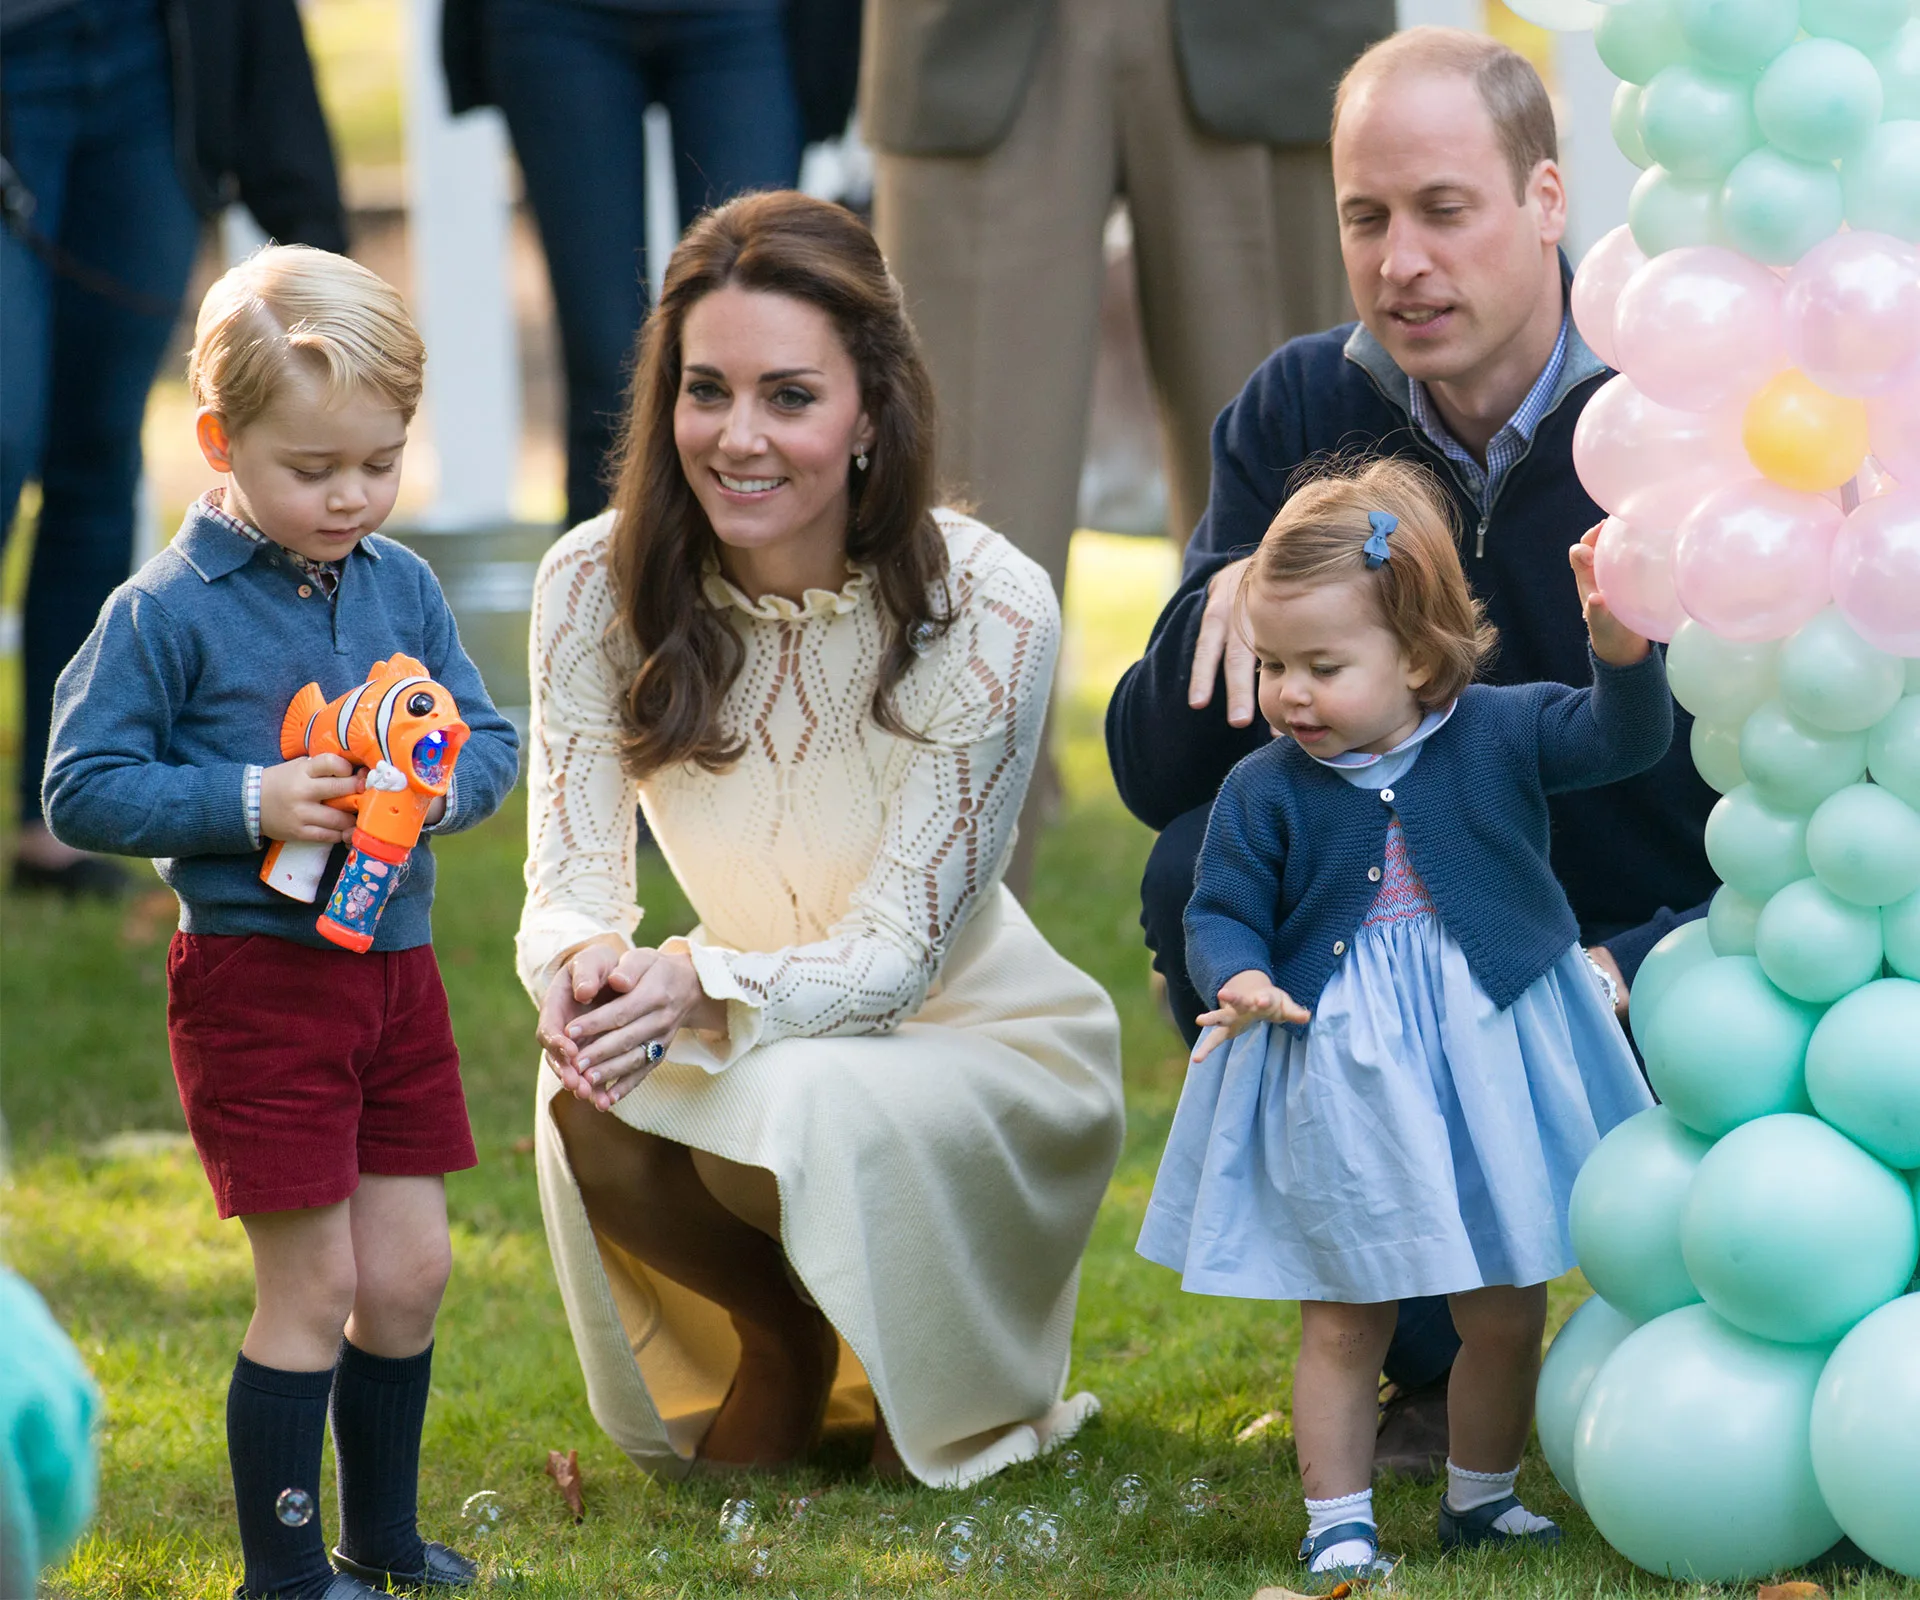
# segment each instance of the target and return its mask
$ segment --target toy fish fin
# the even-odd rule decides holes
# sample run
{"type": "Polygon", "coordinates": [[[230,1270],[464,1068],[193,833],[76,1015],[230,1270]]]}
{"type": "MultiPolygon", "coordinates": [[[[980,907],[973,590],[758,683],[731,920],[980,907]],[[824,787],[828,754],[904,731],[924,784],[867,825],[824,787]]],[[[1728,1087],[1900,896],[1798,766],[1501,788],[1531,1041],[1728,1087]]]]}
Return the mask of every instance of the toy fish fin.
{"type": "MultiPolygon", "coordinates": [[[[415,676],[426,677],[430,676],[424,664],[415,658],[400,652],[396,653],[375,668],[375,672],[396,677],[401,676],[415,676]]],[[[370,677],[376,675],[370,672],[370,677]]]]}
{"type": "Polygon", "coordinates": [[[327,702],[324,694],[317,682],[310,682],[296,693],[284,717],[280,733],[280,751],[283,759],[290,760],[308,751],[307,732],[315,714],[324,708],[327,702]]]}

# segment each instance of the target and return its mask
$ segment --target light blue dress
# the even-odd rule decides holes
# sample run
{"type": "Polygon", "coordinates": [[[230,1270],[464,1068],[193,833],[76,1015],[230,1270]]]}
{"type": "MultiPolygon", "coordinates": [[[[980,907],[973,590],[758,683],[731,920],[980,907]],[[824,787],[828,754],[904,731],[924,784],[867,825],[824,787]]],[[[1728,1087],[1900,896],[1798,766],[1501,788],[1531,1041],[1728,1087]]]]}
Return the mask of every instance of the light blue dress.
{"type": "MultiPolygon", "coordinates": [[[[1410,861],[1397,817],[1390,824],[1380,891],[1301,1037],[1259,1024],[1189,1069],[1137,1248],[1144,1257],[1181,1272],[1186,1291],[1254,1298],[1368,1303],[1551,1280],[1575,1265],[1566,1216],[1572,1183],[1587,1154],[1610,1128],[1654,1103],[1597,977],[1576,943],[1507,1010],[1497,1009],[1474,980],[1461,949],[1442,925],[1410,861]]],[[[1451,710],[1430,714],[1407,740],[1382,756],[1347,755],[1324,762],[1369,789],[1398,783],[1451,710]]]]}

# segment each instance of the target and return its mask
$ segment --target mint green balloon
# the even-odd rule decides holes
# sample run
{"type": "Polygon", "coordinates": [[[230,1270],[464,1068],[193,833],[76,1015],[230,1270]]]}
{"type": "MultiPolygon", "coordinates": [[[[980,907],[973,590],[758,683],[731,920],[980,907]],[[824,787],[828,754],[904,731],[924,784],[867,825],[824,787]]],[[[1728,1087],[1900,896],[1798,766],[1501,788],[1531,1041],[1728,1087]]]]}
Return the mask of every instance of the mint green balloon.
{"type": "Polygon", "coordinates": [[[1709,71],[1683,61],[1663,69],[1640,92],[1640,127],[1644,148],[1653,161],[1666,167],[1677,178],[1692,182],[1724,179],[1738,161],[1763,141],[1753,110],[1752,83],[1747,79],[1709,71]]]}
{"type": "Polygon", "coordinates": [[[1765,905],[1756,927],[1755,952],[1769,980],[1792,998],[1815,1003],[1830,1003],[1879,975],[1883,956],[1882,923],[1879,911],[1841,900],[1817,880],[1809,877],[1780,889],[1765,905]]]}
{"type": "Polygon", "coordinates": [[[1920,1515],[1916,1515],[1916,1486],[1920,1486],[1920,1359],[1920,1295],[1908,1294],[1871,1313],[1849,1332],[1828,1358],[1815,1393],[1810,1415],[1810,1451],[1822,1497],[1848,1537],[1875,1561],[1909,1577],[1920,1576],[1920,1515]]]}
{"type": "Polygon", "coordinates": [[[1710,812],[1704,833],[1708,860],[1722,881],[1753,900],[1762,902],[1787,884],[1808,875],[1811,870],[1806,851],[1806,817],[1767,805],[1750,782],[1723,796],[1710,812]]]}
{"type": "Polygon", "coordinates": [[[1721,238],[1719,219],[1720,191],[1715,183],[1687,183],[1656,164],[1641,174],[1629,195],[1628,222],[1635,242],[1649,258],[1672,249],[1719,243],[1721,238]]]}
{"type": "Polygon", "coordinates": [[[1638,1323],[1701,1299],[1681,1258],[1680,1219],[1694,1175],[1712,1142],[1683,1123],[1667,1108],[1659,1105],[1636,1115],[1609,1132],[1588,1156],[1575,1179],[1569,1203],[1569,1228],[1579,1266],[1594,1290],[1638,1323]]]}
{"type": "Polygon", "coordinates": [[[1755,955],[1758,921],[1764,903],[1752,900],[1723,884],[1711,898],[1707,922],[1713,953],[1720,956],[1755,955]]]}
{"type": "Polygon", "coordinates": [[[1680,624],[1666,650],[1666,665],[1674,699],[1698,719],[1735,727],[1776,692],[1780,641],[1743,642],[1724,639],[1690,618],[1680,624]]]}
{"type": "Polygon", "coordinates": [[[1707,960],[1676,979],[1639,1036],[1649,1080],[1665,1106],[1694,1131],[1714,1139],[1758,1116],[1811,1109],[1804,1087],[1804,1057],[1821,1008],[1791,999],[1767,980],[1757,958],[1736,956],[1707,960]]]}
{"type": "Polygon", "coordinates": [[[1740,728],[1695,720],[1689,734],[1689,749],[1694,766],[1703,780],[1718,793],[1724,794],[1748,781],[1740,760],[1740,728]]]}
{"type": "Polygon", "coordinates": [[[1733,1327],[1704,1306],[1688,1306],[1636,1329],[1618,1346],[1591,1382],[1576,1425],[1574,1462],[1585,1508],[1605,1540],[1634,1564],[1656,1575],[1715,1582],[1756,1578],[1806,1563],[1838,1542],[1839,1528],[1819,1493],[1808,1441],[1813,1398],[1827,1353],[1823,1348],[1774,1344],[1733,1327]]]}
{"type": "Polygon", "coordinates": [[[1833,793],[1857,782],[1866,771],[1867,737],[1862,732],[1838,733],[1808,725],[1794,717],[1781,700],[1773,700],[1754,711],[1743,726],[1740,741],[1741,765],[1757,795],[1771,806],[1784,811],[1808,813],[1833,793]]]}
{"type": "Polygon", "coordinates": [[[1602,1364],[1639,1324],[1595,1294],[1578,1306],[1555,1336],[1543,1360],[1536,1388],[1536,1422],[1541,1450],[1561,1487],[1578,1504],[1580,1499],[1574,1467],[1575,1431],[1582,1402],[1602,1364]]]}
{"type": "Polygon", "coordinates": [[[1828,608],[1808,621],[1784,643],[1780,659],[1780,697],[1789,712],[1805,724],[1832,732],[1866,731],[1888,714],[1903,697],[1904,669],[1902,660],[1865,642],[1836,608],[1828,608]]]}
{"type": "Polygon", "coordinates": [[[1799,0],[1680,0],[1679,21],[1683,40],[1705,65],[1720,72],[1751,75],[1763,68],[1792,41],[1799,27],[1799,0]]]}
{"type": "Polygon", "coordinates": [[[1908,693],[1868,733],[1867,770],[1876,782],[1912,806],[1920,808],[1920,695],[1908,693]]]}
{"type": "Polygon", "coordinates": [[[1606,66],[1619,78],[1636,85],[1645,84],[1663,68],[1685,56],[1687,48],[1679,28],[1676,0],[1621,0],[1606,6],[1594,30],[1597,50],[1606,66]]]}
{"type": "Polygon", "coordinates": [[[1846,221],[1855,230],[1885,233],[1911,242],[1920,241],[1920,120],[1884,121],[1861,150],[1844,159],[1841,174],[1846,221]]]}
{"type": "Polygon", "coordinates": [[[1906,693],[1910,695],[1920,694],[1920,658],[1909,658],[1905,661],[1906,683],[1906,693]]]}
{"type": "Polygon", "coordinates": [[[1904,1178],[1814,1115],[1785,1114],[1759,1118],[1727,1134],[1701,1159],[1681,1219],[1681,1245],[1689,1274],[1709,1307],[1729,1322],[1759,1337],[1791,1344],[1828,1345],[1839,1339],[1857,1320],[1904,1291],[1920,1261],[1920,1221],[1904,1178]]]}
{"type": "Polygon", "coordinates": [[[1872,59],[1883,86],[1882,122],[1920,118],[1920,19],[1906,21],[1889,42],[1873,53],[1872,59]]]}
{"type": "Polygon", "coordinates": [[[1610,109],[1610,129],[1618,150],[1635,166],[1644,169],[1653,163],[1647,151],[1638,125],[1642,87],[1622,80],[1616,87],[1610,109]]]}
{"type": "Polygon", "coordinates": [[[1911,16],[1909,0],[1799,0],[1800,25],[1811,35],[1838,39],[1868,53],[1879,50],[1896,36],[1911,16]]]}
{"type": "Polygon", "coordinates": [[[1878,908],[1920,890],[1920,812],[1876,784],[1857,784],[1825,800],[1806,823],[1805,850],[1815,876],[1838,897],[1860,906],[1878,908]]]}
{"type": "Polygon", "coordinates": [[[1789,46],[1763,72],[1754,91],[1754,110],[1760,127],[1769,143],[1784,154],[1809,162],[1835,161],[1862,146],[1880,120],[1885,95],[1872,61],[1861,50],[1835,39],[1807,38],[1789,46]]]}
{"type": "Polygon", "coordinates": [[[1839,176],[1830,165],[1798,161],[1768,146],[1748,154],[1730,173],[1720,193],[1717,223],[1729,245],[1769,265],[1792,265],[1814,245],[1837,231],[1846,213],[1839,176]]]}
{"type": "Polygon", "coordinates": [[[1810,1099],[1819,1115],[1891,1168],[1920,1168],[1920,983],[1906,978],[1886,978],[1867,983],[1832,1006],[1816,1028],[1808,1049],[1806,1072],[1810,1099]]]}
{"type": "Polygon", "coordinates": [[[1907,978],[1920,979],[1920,891],[1882,908],[1882,931],[1886,963],[1897,973],[1907,978]]]}
{"type": "Polygon", "coordinates": [[[1681,974],[1714,957],[1706,922],[1700,918],[1681,924],[1662,937],[1644,957],[1630,987],[1628,1019],[1637,1040],[1650,1023],[1663,998],[1681,974]]]}

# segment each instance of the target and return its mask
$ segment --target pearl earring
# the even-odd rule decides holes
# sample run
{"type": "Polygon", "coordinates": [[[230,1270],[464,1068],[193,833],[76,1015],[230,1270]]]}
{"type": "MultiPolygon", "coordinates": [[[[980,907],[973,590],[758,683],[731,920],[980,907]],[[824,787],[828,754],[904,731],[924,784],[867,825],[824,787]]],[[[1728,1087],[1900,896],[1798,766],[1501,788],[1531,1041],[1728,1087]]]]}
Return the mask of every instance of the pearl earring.
{"type": "Polygon", "coordinates": [[[860,447],[856,451],[854,458],[854,464],[858,470],[865,472],[868,467],[868,457],[864,447],[860,447]]]}

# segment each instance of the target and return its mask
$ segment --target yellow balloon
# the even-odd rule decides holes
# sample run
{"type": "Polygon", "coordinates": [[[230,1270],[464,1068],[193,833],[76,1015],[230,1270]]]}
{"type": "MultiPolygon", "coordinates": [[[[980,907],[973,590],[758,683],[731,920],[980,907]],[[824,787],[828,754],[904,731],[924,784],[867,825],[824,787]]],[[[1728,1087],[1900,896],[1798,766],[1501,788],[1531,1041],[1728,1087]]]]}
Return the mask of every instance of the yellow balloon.
{"type": "Polygon", "coordinates": [[[1866,404],[1860,399],[1839,396],[1823,389],[1796,368],[1779,373],[1756,393],[1743,414],[1743,442],[1752,463],[1764,476],[1787,487],[1809,493],[1834,489],[1851,479],[1859,469],[1869,449],[1866,404]]]}

